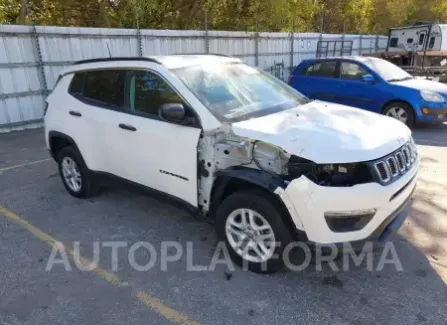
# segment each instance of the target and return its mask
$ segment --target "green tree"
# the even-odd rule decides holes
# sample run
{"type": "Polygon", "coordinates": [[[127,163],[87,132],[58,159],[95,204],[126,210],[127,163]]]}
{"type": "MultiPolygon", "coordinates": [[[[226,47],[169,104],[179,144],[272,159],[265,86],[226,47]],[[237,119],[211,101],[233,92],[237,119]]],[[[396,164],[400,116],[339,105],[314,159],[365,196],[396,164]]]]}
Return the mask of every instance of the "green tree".
{"type": "Polygon", "coordinates": [[[421,20],[447,22],[447,0],[0,0],[0,24],[32,23],[44,25],[110,27],[168,29],[203,29],[205,24],[205,12],[207,12],[208,24],[211,29],[228,30],[291,31],[293,21],[295,31],[317,32],[322,30],[327,33],[340,33],[344,31],[348,33],[387,33],[388,28],[408,25],[421,20]]]}

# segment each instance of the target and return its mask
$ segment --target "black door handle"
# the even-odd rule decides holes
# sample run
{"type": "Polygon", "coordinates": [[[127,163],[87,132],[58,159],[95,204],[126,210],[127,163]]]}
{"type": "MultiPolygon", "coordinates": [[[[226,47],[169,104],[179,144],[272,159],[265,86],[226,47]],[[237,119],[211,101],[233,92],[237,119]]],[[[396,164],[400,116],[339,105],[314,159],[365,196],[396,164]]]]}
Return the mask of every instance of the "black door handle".
{"type": "Polygon", "coordinates": [[[133,126],[121,123],[120,125],[119,123],[119,127],[126,130],[132,131],[136,131],[138,130],[134,127],[133,126]]]}
{"type": "Polygon", "coordinates": [[[69,114],[73,116],[81,117],[83,115],[79,112],[75,111],[69,111],[69,114]]]}

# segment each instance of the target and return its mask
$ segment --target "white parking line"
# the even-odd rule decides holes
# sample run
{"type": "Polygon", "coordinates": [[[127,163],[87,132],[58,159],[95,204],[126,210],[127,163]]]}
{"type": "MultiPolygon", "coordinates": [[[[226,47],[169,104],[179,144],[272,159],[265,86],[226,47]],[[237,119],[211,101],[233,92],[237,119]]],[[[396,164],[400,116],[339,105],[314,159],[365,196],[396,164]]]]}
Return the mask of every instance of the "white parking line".
{"type": "MultiPolygon", "coordinates": [[[[172,323],[178,325],[199,325],[197,322],[192,320],[182,313],[170,307],[164,303],[158,298],[147,293],[135,287],[133,287],[132,293],[138,301],[144,304],[147,308],[156,312],[172,323]]],[[[65,252],[70,258],[74,258],[75,254],[73,250],[66,246],[65,246],[59,241],[30,223],[13,212],[0,205],[0,217],[4,216],[5,217],[28,231],[40,240],[46,243],[51,247],[57,247],[65,252]]],[[[122,280],[115,274],[98,266],[93,269],[88,271],[98,276],[108,283],[118,288],[129,287],[129,283],[122,280]]],[[[90,265],[94,262],[80,255],[80,262],[85,265],[90,265]]]]}
{"type": "Polygon", "coordinates": [[[7,167],[0,169],[0,173],[10,170],[19,168],[24,167],[35,164],[47,161],[52,160],[52,158],[48,158],[43,160],[33,161],[28,163],[7,167]]]}

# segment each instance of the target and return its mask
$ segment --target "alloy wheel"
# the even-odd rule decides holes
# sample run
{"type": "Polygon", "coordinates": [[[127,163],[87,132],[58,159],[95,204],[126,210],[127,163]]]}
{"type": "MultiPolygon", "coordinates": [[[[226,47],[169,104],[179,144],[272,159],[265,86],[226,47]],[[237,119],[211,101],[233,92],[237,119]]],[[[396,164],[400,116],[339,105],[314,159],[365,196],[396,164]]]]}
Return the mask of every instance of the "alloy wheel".
{"type": "Polygon", "coordinates": [[[389,116],[394,118],[404,123],[407,123],[408,117],[408,115],[405,109],[400,107],[392,107],[386,112],[386,116],[389,116]]]}
{"type": "Polygon", "coordinates": [[[82,179],[80,171],[78,166],[74,160],[72,158],[68,157],[64,157],[61,164],[62,164],[62,169],[63,177],[64,181],[69,188],[73,191],[75,192],[79,192],[81,190],[82,186],[82,179]]]}
{"type": "Polygon", "coordinates": [[[229,215],[226,221],[226,236],[229,243],[236,253],[246,260],[256,263],[264,262],[271,258],[275,250],[275,237],[273,229],[267,220],[259,213],[250,209],[243,209],[241,208],[234,211],[229,215]]]}

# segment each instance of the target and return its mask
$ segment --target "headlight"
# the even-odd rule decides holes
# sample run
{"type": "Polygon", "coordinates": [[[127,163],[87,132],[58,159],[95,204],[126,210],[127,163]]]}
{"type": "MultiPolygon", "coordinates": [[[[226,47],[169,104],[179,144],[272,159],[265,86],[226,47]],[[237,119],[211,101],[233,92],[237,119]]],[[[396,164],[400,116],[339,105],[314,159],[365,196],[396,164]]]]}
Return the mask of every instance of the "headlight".
{"type": "Polygon", "coordinates": [[[291,180],[296,179],[303,175],[305,175],[308,179],[321,186],[328,186],[343,187],[372,182],[372,176],[366,163],[336,164],[317,164],[314,162],[292,155],[287,165],[288,171],[287,180],[291,180]]]}
{"type": "Polygon", "coordinates": [[[422,90],[420,93],[423,99],[429,102],[435,102],[440,103],[444,102],[444,98],[439,93],[432,91],[426,90],[422,90]]]}
{"type": "Polygon", "coordinates": [[[418,154],[418,151],[416,143],[415,143],[413,138],[411,136],[409,143],[408,141],[408,145],[410,148],[410,152],[411,158],[412,160],[417,158],[418,154]]]}

